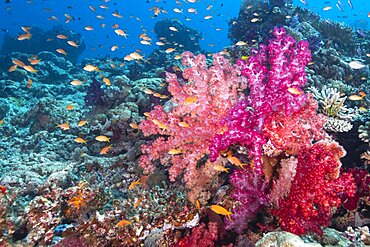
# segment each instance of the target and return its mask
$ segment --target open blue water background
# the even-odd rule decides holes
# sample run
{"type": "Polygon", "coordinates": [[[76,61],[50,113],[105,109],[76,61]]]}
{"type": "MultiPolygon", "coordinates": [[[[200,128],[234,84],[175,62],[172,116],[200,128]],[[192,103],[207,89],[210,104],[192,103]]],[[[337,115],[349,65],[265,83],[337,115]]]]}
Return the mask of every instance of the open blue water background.
{"type": "MultiPolygon", "coordinates": [[[[111,0],[107,2],[95,0],[65,0],[61,1],[55,0],[13,0],[9,3],[0,2],[1,31],[0,38],[1,44],[5,32],[15,37],[23,32],[20,26],[38,26],[46,30],[50,29],[54,25],[61,24],[77,33],[81,33],[87,46],[81,57],[102,57],[108,55],[112,57],[122,57],[138,49],[147,55],[155,48],[156,36],[152,29],[156,22],[165,18],[177,18],[186,25],[200,31],[204,39],[199,41],[202,49],[212,52],[219,51],[225,46],[230,45],[230,41],[227,37],[228,29],[228,20],[238,16],[241,0],[202,0],[192,3],[182,0],[177,1],[173,0],[125,0],[117,1],[111,0]],[[153,39],[152,47],[140,44],[139,35],[144,32],[153,39]],[[123,37],[116,35],[111,25],[118,24],[120,29],[124,30],[129,35],[127,39],[123,37]],[[155,6],[169,13],[161,13],[154,18],[154,12],[149,9],[155,6]],[[71,15],[75,20],[65,24],[65,13],[71,15]],[[116,10],[124,17],[119,19],[111,15],[116,10]],[[87,31],[83,28],[88,25],[92,26],[95,31],[87,31]],[[120,48],[114,52],[109,49],[115,44],[120,48]],[[173,8],[183,9],[183,13],[174,13],[173,8]],[[59,21],[46,20],[52,16],[58,17],[59,21]],[[189,7],[196,9],[197,13],[188,13],[189,7]],[[89,5],[96,7],[96,13],[90,10],[89,5]],[[98,6],[103,4],[109,8],[104,10],[98,6]],[[208,15],[213,16],[208,21],[203,18],[208,15]],[[96,15],[102,15],[104,20],[98,19],[96,15]],[[104,23],[106,28],[100,27],[104,23]],[[181,3],[180,7],[177,2],[181,3]]],[[[363,30],[369,30],[369,23],[368,12],[370,12],[370,0],[352,0],[353,9],[351,9],[347,0],[342,0],[341,11],[334,5],[338,2],[334,0],[327,1],[321,0],[294,0],[294,4],[317,12],[325,19],[339,21],[363,30]],[[326,11],[322,10],[324,6],[332,6],[332,10],[326,11]]]]}

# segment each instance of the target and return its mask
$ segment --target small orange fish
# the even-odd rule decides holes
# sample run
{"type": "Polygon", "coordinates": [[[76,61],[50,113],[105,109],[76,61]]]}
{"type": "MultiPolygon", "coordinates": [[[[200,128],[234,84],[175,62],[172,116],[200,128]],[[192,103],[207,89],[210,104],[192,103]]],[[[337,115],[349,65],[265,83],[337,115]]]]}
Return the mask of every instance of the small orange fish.
{"type": "Polygon", "coordinates": [[[36,65],[42,60],[38,59],[31,59],[30,61],[31,65],[36,65]]]}
{"type": "Polygon", "coordinates": [[[73,82],[72,80],[70,84],[74,86],[79,86],[83,84],[84,83],[78,80],[73,80],[73,82]]]}
{"type": "Polygon", "coordinates": [[[21,28],[24,32],[29,33],[31,29],[31,27],[29,26],[22,26],[21,28]]]}
{"type": "Polygon", "coordinates": [[[143,199],[142,197],[141,197],[137,199],[134,205],[134,208],[137,208],[143,199]]]}
{"type": "Polygon", "coordinates": [[[93,27],[89,26],[85,26],[85,30],[89,31],[93,31],[94,30],[93,27]]]}
{"type": "Polygon", "coordinates": [[[115,32],[117,35],[125,37],[127,39],[128,34],[127,34],[121,29],[116,29],[115,32]]]}
{"type": "Polygon", "coordinates": [[[113,12],[115,13],[112,13],[112,16],[119,18],[123,18],[123,16],[117,12],[113,12]]]}
{"type": "Polygon", "coordinates": [[[225,167],[219,164],[214,164],[213,167],[213,169],[217,171],[229,173],[229,168],[225,168],[225,167]]]}
{"type": "Polygon", "coordinates": [[[130,190],[134,189],[136,186],[141,184],[140,179],[137,180],[132,182],[131,183],[128,188],[130,190]]]}
{"type": "Polygon", "coordinates": [[[184,102],[185,105],[190,105],[196,103],[197,99],[196,97],[187,97],[184,102]]]}
{"type": "Polygon", "coordinates": [[[162,123],[155,119],[151,121],[161,129],[164,130],[168,130],[168,126],[162,123]]]}
{"type": "Polygon", "coordinates": [[[37,73],[38,71],[39,70],[35,70],[32,66],[29,65],[25,66],[22,68],[29,72],[33,73],[37,73]]]}
{"type": "Polygon", "coordinates": [[[365,93],[361,91],[357,94],[360,96],[364,98],[365,96],[366,98],[366,93],[365,93]]]}
{"type": "Polygon", "coordinates": [[[111,139],[103,135],[101,135],[96,137],[95,136],[95,140],[99,141],[100,142],[109,142],[110,140],[111,139]]]}
{"type": "Polygon", "coordinates": [[[199,210],[201,207],[201,205],[198,199],[196,201],[195,199],[195,204],[197,209],[199,210]]]}
{"type": "Polygon", "coordinates": [[[170,149],[168,152],[168,154],[175,155],[183,153],[182,152],[182,150],[180,149],[170,149]]]}
{"type": "Polygon", "coordinates": [[[67,105],[66,108],[66,110],[73,110],[74,108],[74,106],[72,105],[67,105]]]}
{"type": "Polygon", "coordinates": [[[144,112],[143,115],[147,117],[150,117],[150,113],[148,112],[144,112]]]}
{"type": "Polygon", "coordinates": [[[80,143],[83,144],[81,143],[86,144],[87,142],[87,141],[80,137],[78,137],[73,140],[77,143],[80,143]]]}
{"type": "Polygon", "coordinates": [[[211,204],[210,209],[213,211],[218,214],[220,214],[228,217],[230,221],[232,221],[231,217],[230,217],[232,213],[223,207],[218,205],[212,205],[211,204]]]}
{"type": "Polygon", "coordinates": [[[60,125],[56,126],[63,130],[69,130],[70,128],[69,124],[67,123],[61,123],[63,124],[58,124],[60,125]]]}
{"type": "Polygon", "coordinates": [[[66,35],[60,34],[59,33],[56,37],[59,39],[68,39],[66,35]]]}
{"type": "Polygon", "coordinates": [[[25,63],[20,60],[16,59],[12,59],[13,64],[18,65],[16,66],[22,67],[26,66],[25,63]]]}
{"type": "Polygon", "coordinates": [[[165,53],[170,53],[175,51],[177,49],[173,48],[167,48],[165,51],[165,53]]]}
{"type": "Polygon", "coordinates": [[[68,43],[68,44],[74,47],[78,48],[80,46],[78,45],[73,41],[70,40],[66,42],[68,43]]]}
{"type": "Polygon", "coordinates": [[[246,164],[242,164],[238,158],[237,157],[229,156],[227,158],[230,163],[243,169],[245,169],[242,167],[246,164]]]}
{"type": "Polygon", "coordinates": [[[86,123],[87,125],[87,120],[80,120],[77,125],[79,127],[81,127],[85,125],[86,123]]]}
{"type": "Polygon", "coordinates": [[[110,146],[107,146],[103,148],[102,149],[100,152],[101,155],[107,154],[107,152],[111,149],[112,145],[108,145],[110,146]]]}
{"type": "Polygon", "coordinates": [[[17,37],[17,38],[19,41],[31,39],[32,38],[32,34],[30,33],[25,33],[27,34],[22,34],[17,37]]]}
{"type": "Polygon", "coordinates": [[[107,86],[111,86],[111,83],[109,79],[105,77],[104,76],[103,81],[107,86]]]}
{"type": "Polygon", "coordinates": [[[56,49],[57,52],[63,55],[67,56],[67,54],[63,49],[59,48],[60,49],[56,49]]]}
{"type": "Polygon", "coordinates": [[[3,119],[1,119],[0,122],[0,126],[2,126],[4,124],[5,120],[3,119]]]}
{"type": "Polygon", "coordinates": [[[97,71],[95,72],[100,72],[99,68],[98,67],[93,65],[88,64],[86,65],[85,65],[83,69],[86,71],[90,72],[97,71]]]}
{"type": "Polygon", "coordinates": [[[363,99],[364,98],[358,95],[353,94],[355,95],[351,95],[347,98],[350,100],[354,101],[358,101],[363,99]]]}
{"type": "Polygon", "coordinates": [[[133,223],[125,219],[124,219],[120,221],[115,225],[118,227],[124,227],[133,223]]]}
{"type": "Polygon", "coordinates": [[[288,92],[294,95],[301,95],[303,92],[303,90],[299,88],[295,87],[289,87],[288,90],[288,92]]]}
{"type": "Polygon", "coordinates": [[[27,88],[31,88],[32,84],[32,79],[28,78],[27,81],[27,85],[26,86],[27,88]]]}
{"type": "Polygon", "coordinates": [[[153,94],[154,92],[153,91],[149,89],[145,89],[144,92],[144,93],[149,94],[153,94]]]}
{"type": "Polygon", "coordinates": [[[111,47],[111,51],[113,52],[117,50],[118,48],[119,47],[115,45],[111,47]]]}
{"type": "Polygon", "coordinates": [[[130,127],[134,129],[139,129],[138,125],[135,123],[133,122],[129,124],[130,127]]]}
{"type": "Polygon", "coordinates": [[[186,128],[189,128],[191,126],[189,124],[183,121],[181,122],[179,122],[179,126],[186,128]]]}
{"type": "Polygon", "coordinates": [[[18,66],[16,64],[12,66],[8,69],[8,72],[12,72],[16,70],[18,66]]]}

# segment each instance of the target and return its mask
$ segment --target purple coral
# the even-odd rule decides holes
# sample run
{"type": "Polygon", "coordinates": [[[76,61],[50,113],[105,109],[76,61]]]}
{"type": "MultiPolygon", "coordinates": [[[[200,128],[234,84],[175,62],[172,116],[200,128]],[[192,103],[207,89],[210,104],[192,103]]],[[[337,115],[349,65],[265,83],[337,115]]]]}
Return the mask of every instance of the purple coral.
{"type": "Polygon", "coordinates": [[[250,170],[236,170],[230,177],[230,182],[234,187],[232,194],[233,198],[241,204],[234,209],[231,217],[233,221],[226,220],[226,229],[234,229],[240,235],[248,226],[249,221],[253,219],[261,208],[269,202],[269,198],[266,192],[267,185],[261,176],[250,170]]]}

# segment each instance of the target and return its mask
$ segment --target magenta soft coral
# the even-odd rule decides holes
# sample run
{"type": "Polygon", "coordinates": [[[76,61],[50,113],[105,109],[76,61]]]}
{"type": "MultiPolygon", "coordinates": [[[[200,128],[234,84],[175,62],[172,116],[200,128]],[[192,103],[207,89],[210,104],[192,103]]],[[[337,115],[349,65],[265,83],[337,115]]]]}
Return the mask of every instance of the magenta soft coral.
{"type": "Polygon", "coordinates": [[[274,112],[283,110],[288,115],[299,110],[306,103],[306,96],[300,88],[305,85],[306,81],[305,66],[310,61],[311,57],[307,41],[301,41],[297,43],[292,37],[287,35],[284,28],[275,28],[273,33],[275,38],[270,41],[268,46],[261,45],[259,50],[252,50],[252,56],[250,56],[247,62],[239,59],[238,64],[243,67],[242,74],[247,77],[250,92],[245,101],[239,102],[231,111],[227,117],[223,120],[227,128],[226,132],[215,137],[210,148],[211,160],[216,160],[220,152],[227,149],[234,144],[239,144],[248,147],[254,160],[255,171],[262,174],[261,149],[266,140],[263,136],[262,130],[265,118],[274,112]]]}
{"type": "Polygon", "coordinates": [[[351,174],[344,173],[339,177],[339,172],[341,165],[340,160],[345,154],[345,150],[335,142],[319,141],[310,148],[306,150],[302,150],[298,155],[298,162],[296,174],[287,197],[280,199],[278,209],[272,212],[279,217],[280,224],[283,229],[299,235],[306,233],[307,231],[311,232],[322,233],[321,227],[329,225],[332,207],[338,207],[341,202],[340,195],[345,193],[349,196],[353,196],[356,189],[351,174]]]}
{"type": "Polygon", "coordinates": [[[191,52],[182,53],[184,69],[183,76],[187,82],[173,74],[167,73],[166,78],[168,89],[172,96],[171,101],[166,103],[170,106],[166,111],[159,104],[150,112],[149,117],[141,122],[139,126],[145,136],[160,135],[154,141],[142,146],[142,155],[139,161],[140,165],[148,172],[154,171],[154,162],[159,160],[162,165],[169,167],[170,180],[174,182],[185,170],[184,179],[188,188],[202,187],[211,177],[217,174],[212,168],[209,162],[205,162],[201,168],[197,167],[198,161],[205,157],[209,154],[209,146],[214,135],[222,131],[221,119],[238,100],[243,99],[243,95],[239,91],[246,89],[246,79],[240,75],[240,68],[230,65],[227,59],[218,54],[213,55],[213,65],[207,68],[205,55],[194,56],[191,52]],[[180,154],[174,155],[167,153],[172,149],[180,150],[180,154]]]}

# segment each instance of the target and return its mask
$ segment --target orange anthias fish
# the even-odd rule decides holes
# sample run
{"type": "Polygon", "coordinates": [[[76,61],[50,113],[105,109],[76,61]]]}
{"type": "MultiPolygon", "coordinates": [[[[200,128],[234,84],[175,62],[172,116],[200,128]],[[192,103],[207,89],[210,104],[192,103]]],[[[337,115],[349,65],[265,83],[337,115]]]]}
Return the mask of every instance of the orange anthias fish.
{"type": "Polygon", "coordinates": [[[63,130],[67,130],[71,128],[70,127],[68,123],[63,123],[56,126],[63,130]]]}
{"type": "Polygon", "coordinates": [[[124,219],[120,221],[115,225],[119,227],[124,227],[133,223],[125,219],[124,219]]]}
{"type": "Polygon", "coordinates": [[[74,106],[72,105],[67,105],[66,108],[66,110],[73,110],[74,108],[74,106]]]}
{"type": "Polygon", "coordinates": [[[102,79],[104,83],[108,86],[111,86],[111,81],[107,78],[105,77],[102,79]]]}
{"type": "Polygon", "coordinates": [[[68,44],[74,47],[78,48],[80,46],[78,45],[73,41],[70,40],[66,42],[68,43],[68,44]]]}
{"type": "Polygon", "coordinates": [[[190,105],[196,103],[197,99],[196,97],[187,97],[184,102],[185,105],[190,105]]]}
{"type": "Polygon", "coordinates": [[[100,151],[101,156],[102,155],[103,155],[107,154],[110,149],[111,149],[112,145],[110,145],[105,147],[100,151]]]}
{"type": "Polygon", "coordinates": [[[84,126],[87,122],[86,120],[82,120],[78,122],[77,126],[80,127],[84,126]]]}
{"type": "Polygon", "coordinates": [[[213,167],[213,169],[217,171],[229,173],[229,168],[225,168],[225,167],[219,164],[214,164],[213,167]]]}
{"type": "Polygon", "coordinates": [[[137,208],[143,199],[142,197],[141,197],[137,199],[134,205],[134,208],[137,208]]]}
{"type": "Polygon", "coordinates": [[[32,86],[32,79],[28,78],[27,81],[27,85],[26,86],[27,88],[31,88],[32,86]]]}
{"type": "Polygon", "coordinates": [[[134,181],[129,185],[128,189],[131,190],[135,188],[136,186],[141,184],[140,179],[139,179],[135,181],[134,181]]]}
{"type": "Polygon", "coordinates": [[[78,137],[73,140],[77,143],[81,143],[86,144],[87,142],[87,141],[80,137],[78,137]]]}
{"type": "Polygon", "coordinates": [[[95,136],[95,140],[99,141],[100,142],[109,142],[110,140],[111,139],[103,135],[101,135],[96,137],[95,136]]]}
{"type": "Polygon", "coordinates": [[[82,68],[86,71],[90,72],[97,71],[95,72],[100,72],[99,68],[98,67],[93,65],[88,64],[82,68]]]}
{"type": "Polygon", "coordinates": [[[227,158],[230,163],[243,169],[243,166],[246,164],[242,164],[240,160],[236,157],[230,156],[227,157],[227,158]]]}
{"type": "Polygon", "coordinates": [[[67,56],[67,54],[64,50],[59,48],[60,49],[56,49],[57,52],[66,56],[67,56]]]}
{"type": "Polygon", "coordinates": [[[23,66],[23,70],[24,69],[29,72],[33,73],[37,73],[38,71],[39,70],[35,70],[32,66],[28,65],[27,66],[23,66]]]}
{"type": "Polygon", "coordinates": [[[213,211],[218,214],[220,214],[228,217],[230,221],[232,221],[231,217],[230,217],[232,213],[223,207],[218,205],[212,205],[211,204],[210,209],[213,211]]]}

